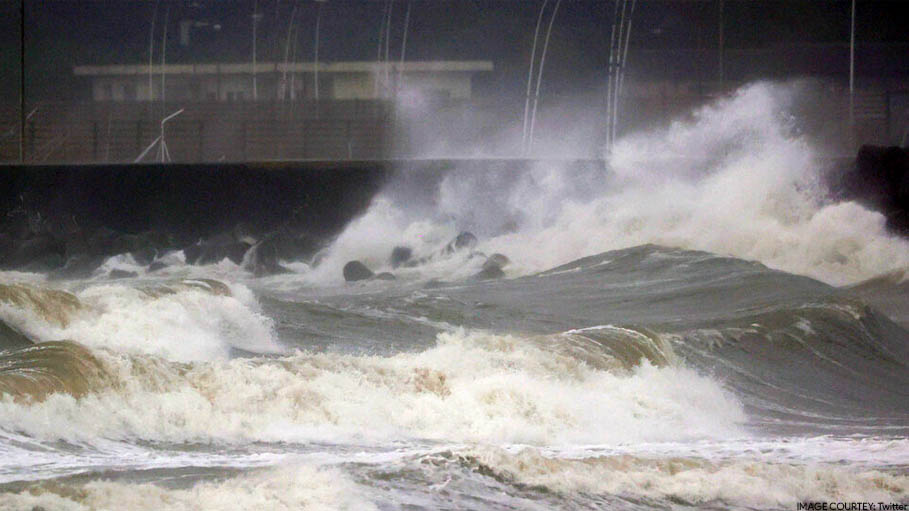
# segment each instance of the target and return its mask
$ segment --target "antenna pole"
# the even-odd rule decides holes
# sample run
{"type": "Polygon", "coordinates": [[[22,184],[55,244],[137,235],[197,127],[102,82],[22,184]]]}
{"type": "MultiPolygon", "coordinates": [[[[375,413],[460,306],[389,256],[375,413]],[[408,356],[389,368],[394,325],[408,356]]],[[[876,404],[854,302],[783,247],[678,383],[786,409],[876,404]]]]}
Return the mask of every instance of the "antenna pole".
{"type": "Polygon", "coordinates": [[[19,156],[20,163],[24,163],[25,131],[26,118],[25,107],[25,14],[25,0],[20,0],[20,99],[19,97],[20,123],[19,156]]]}

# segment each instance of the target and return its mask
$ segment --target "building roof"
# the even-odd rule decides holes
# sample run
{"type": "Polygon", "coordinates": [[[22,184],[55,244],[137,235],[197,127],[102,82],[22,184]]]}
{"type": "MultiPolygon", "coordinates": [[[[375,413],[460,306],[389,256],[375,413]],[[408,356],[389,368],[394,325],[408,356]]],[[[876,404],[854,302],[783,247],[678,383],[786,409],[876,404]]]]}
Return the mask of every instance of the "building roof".
{"type": "MultiPolygon", "coordinates": [[[[224,74],[251,74],[253,70],[252,62],[221,64],[209,63],[153,65],[142,64],[128,65],[74,66],[74,74],[78,76],[111,76],[156,74],[183,75],[224,74]]],[[[320,62],[317,69],[321,73],[371,73],[387,69],[403,72],[475,72],[492,71],[494,67],[492,61],[409,61],[403,62],[347,61],[345,62],[320,62]]],[[[312,62],[283,63],[269,62],[256,63],[255,73],[282,72],[312,72],[316,70],[316,64],[312,62]]]]}

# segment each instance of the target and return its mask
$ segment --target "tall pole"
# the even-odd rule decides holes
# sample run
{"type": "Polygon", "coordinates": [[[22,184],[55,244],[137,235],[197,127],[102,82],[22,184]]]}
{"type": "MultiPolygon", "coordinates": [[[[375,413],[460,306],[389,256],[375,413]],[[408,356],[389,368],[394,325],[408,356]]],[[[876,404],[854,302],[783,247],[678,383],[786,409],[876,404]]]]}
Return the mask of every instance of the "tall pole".
{"type": "Polygon", "coordinates": [[[608,64],[607,95],[606,104],[606,149],[611,152],[613,142],[612,123],[612,108],[613,102],[612,97],[614,86],[616,60],[615,56],[616,52],[616,31],[618,19],[619,5],[619,0],[615,0],[610,43],[610,50],[608,64]]]}
{"type": "Polygon", "coordinates": [[[617,38],[616,60],[615,67],[615,73],[611,112],[612,116],[611,123],[611,130],[614,142],[617,134],[617,126],[618,118],[617,114],[618,106],[619,86],[621,74],[621,65],[623,37],[625,26],[625,17],[627,5],[627,0],[623,0],[622,3],[621,13],[619,19],[619,28],[617,38]]]}
{"type": "Polygon", "coordinates": [[[20,111],[20,122],[19,157],[20,163],[24,163],[25,131],[26,114],[25,111],[25,22],[25,0],[20,0],[20,94],[19,103],[20,111]]]}
{"type": "Polygon", "coordinates": [[[402,65],[405,59],[406,49],[410,19],[411,9],[411,3],[412,2],[408,1],[405,17],[400,59],[402,65]]]}
{"type": "Polygon", "coordinates": [[[158,8],[158,2],[156,2],[153,13],[149,36],[148,65],[148,100],[149,104],[148,113],[151,117],[153,97],[153,56],[154,36],[154,32],[158,8]]]}
{"type": "Polygon", "coordinates": [[[530,109],[533,69],[534,71],[536,49],[543,16],[548,0],[543,0],[537,19],[532,48],[528,72],[522,131],[522,147],[521,145],[522,154],[526,154],[527,150],[527,140],[528,124],[530,109]]]}
{"type": "Polygon", "coordinates": [[[319,100],[319,53],[320,31],[320,24],[322,12],[323,2],[320,1],[318,7],[315,28],[314,57],[314,98],[317,103],[319,100]]]}
{"type": "Polygon", "coordinates": [[[530,123],[528,137],[528,154],[532,149],[534,135],[535,121],[538,104],[543,73],[548,46],[550,39],[552,28],[562,0],[557,0],[551,16],[543,46],[536,85],[535,94],[530,123]]]}
{"type": "Polygon", "coordinates": [[[252,22],[252,73],[253,95],[253,100],[257,102],[257,24],[258,20],[257,5],[258,0],[254,0],[252,22]]]}
{"type": "Polygon", "coordinates": [[[162,115],[163,117],[166,107],[166,93],[165,86],[166,74],[165,70],[166,60],[166,51],[167,29],[169,13],[169,5],[165,11],[162,41],[161,71],[161,93],[162,115]]]}
{"type": "Polygon", "coordinates": [[[854,136],[854,59],[855,37],[855,23],[856,1],[852,0],[851,7],[850,47],[849,87],[849,112],[850,136],[854,136]]]}
{"type": "Polygon", "coordinates": [[[390,1],[387,1],[384,6],[381,19],[380,28],[378,36],[376,72],[374,78],[374,94],[378,99],[380,90],[379,81],[379,74],[381,71],[380,67],[382,60],[384,43],[384,39],[386,32],[386,23],[390,6],[390,1]]]}
{"type": "Polygon", "coordinates": [[[616,92],[616,113],[618,110],[618,106],[619,96],[622,90],[624,79],[624,73],[627,60],[630,37],[630,33],[632,26],[632,20],[637,0],[632,0],[632,3],[627,22],[627,25],[625,29],[625,40],[623,52],[619,68],[619,73],[616,92]]]}
{"type": "Polygon", "coordinates": [[[720,90],[724,90],[725,73],[724,62],[724,6],[725,0],[719,0],[719,11],[718,44],[718,74],[720,90]]]}
{"type": "Polygon", "coordinates": [[[406,52],[406,46],[407,42],[411,10],[411,1],[408,1],[407,8],[405,16],[403,33],[400,57],[400,63],[397,71],[396,90],[396,95],[398,90],[401,86],[401,80],[406,52]]]}
{"type": "Polygon", "coordinates": [[[385,86],[387,90],[389,87],[389,62],[390,42],[392,18],[394,4],[394,0],[390,0],[389,5],[388,16],[386,26],[384,57],[385,66],[384,71],[385,79],[385,86]]]}
{"type": "Polygon", "coordinates": [[[285,100],[287,83],[287,73],[289,54],[290,50],[291,36],[293,28],[293,21],[295,17],[299,2],[296,2],[292,10],[288,24],[288,28],[285,46],[284,57],[284,64],[282,72],[282,76],[279,88],[279,99],[282,103],[285,100]]]}

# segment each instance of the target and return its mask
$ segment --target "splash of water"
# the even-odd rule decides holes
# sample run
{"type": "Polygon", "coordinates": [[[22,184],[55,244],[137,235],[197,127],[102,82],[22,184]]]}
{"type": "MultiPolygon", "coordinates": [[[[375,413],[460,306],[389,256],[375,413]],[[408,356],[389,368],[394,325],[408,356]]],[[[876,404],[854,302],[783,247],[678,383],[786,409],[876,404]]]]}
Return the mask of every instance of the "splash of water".
{"type": "Polygon", "coordinates": [[[415,210],[405,201],[390,198],[407,196],[399,191],[378,199],[366,215],[351,225],[329,252],[333,263],[320,278],[339,280],[342,261],[361,258],[382,266],[392,246],[406,243],[428,253],[460,229],[469,229],[481,236],[480,251],[505,253],[517,263],[508,270],[513,275],[544,270],[590,254],[649,243],[707,251],[761,262],[770,267],[815,278],[837,285],[852,283],[909,266],[909,242],[887,233],[883,216],[856,203],[830,201],[819,180],[824,164],[789,112],[800,102],[795,88],[757,82],[694,112],[689,118],[678,120],[666,127],[620,139],[607,159],[609,170],[605,176],[571,171],[558,162],[539,161],[519,176],[454,169],[434,190],[434,211],[415,210]]]}

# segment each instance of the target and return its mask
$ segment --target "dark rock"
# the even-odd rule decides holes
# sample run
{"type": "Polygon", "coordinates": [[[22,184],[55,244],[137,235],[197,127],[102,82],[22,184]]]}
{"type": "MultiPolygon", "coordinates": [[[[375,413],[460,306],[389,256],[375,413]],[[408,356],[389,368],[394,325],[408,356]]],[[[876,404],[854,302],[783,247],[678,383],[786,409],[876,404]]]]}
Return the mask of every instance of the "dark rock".
{"type": "Polygon", "coordinates": [[[39,257],[24,265],[19,267],[20,271],[31,272],[48,272],[63,267],[65,264],[66,260],[60,253],[47,253],[39,257]]]}
{"type": "Polygon", "coordinates": [[[0,319],[0,350],[19,348],[29,346],[33,344],[31,340],[16,329],[8,325],[0,319]]]}
{"type": "Polygon", "coordinates": [[[67,260],[80,255],[86,255],[90,253],[90,248],[88,242],[81,231],[79,234],[69,238],[65,242],[65,249],[64,254],[67,260]]]}
{"type": "Polygon", "coordinates": [[[500,268],[506,267],[510,262],[507,256],[500,253],[494,253],[488,257],[486,261],[483,266],[484,270],[488,266],[496,265],[500,268]]]}
{"type": "Polygon", "coordinates": [[[158,254],[158,250],[152,247],[148,247],[143,249],[131,252],[130,254],[135,262],[140,265],[148,265],[152,263],[158,254]]]}
{"type": "Polygon", "coordinates": [[[413,255],[412,251],[409,247],[403,246],[396,246],[392,251],[390,261],[392,268],[396,269],[410,261],[413,255]]]}
{"type": "Polygon", "coordinates": [[[69,279],[88,278],[102,265],[106,257],[102,256],[94,256],[87,254],[79,254],[68,259],[63,267],[52,272],[49,276],[50,279],[69,279]]]}
{"type": "Polygon", "coordinates": [[[887,218],[887,225],[891,230],[909,236],[909,181],[909,149],[897,147],[862,146],[858,153],[854,167],[848,170],[841,176],[838,184],[842,198],[856,200],[883,213],[887,218]]]}
{"type": "Polygon", "coordinates": [[[250,249],[248,254],[244,259],[245,268],[257,276],[271,275],[290,272],[290,270],[281,265],[278,261],[277,250],[275,245],[267,242],[267,240],[258,244],[250,249]]]}
{"type": "Polygon", "coordinates": [[[114,269],[109,273],[108,278],[113,279],[134,278],[138,276],[138,273],[135,272],[122,270],[118,269],[114,269]]]}
{"type": "Polygon", "coordinates": [[[346,263],[343,269],[343,275],[345,280],[349,282],[364,280],[374,277],[374,273],[361,262],[355,260],[346,263]]]}
{"type": "Polygon", "coordinates": [[[465,231],[460,233],[445,247],[444,252],[450,254],[462,250],[475,248],[477,241],[476,236],[469,232],[465,231]]]}
{"type": "Polygon", "coordinates": [[[8,235],[15,240],[24,240],[32,235],[29,224],[29,216],[23,209],[17,209],[8,212],[0,225],[0,231],[8,235]]]}
{"type": "Polygon", "coordinates": [[[19,242],[16,245],[5,259],[5,266],[13,268],[19,268],[51,255],[63,256],[64,247],[49,236],[40,236],[19,242]]]}
{"type": "Polygon", "coordinates": [[[484,265],[483,269],[472,277],[475,280],[487,280],[500,279],[505,275],[503,270],[499,267],[495,265],[489,266],[488,267],[484,265]]]}
{"type": "Polygon", "coordinates": [[[246,222],[240,222],[235,225],[232,231],[232,237],[234,241],[246,243],[250,245],[255,245],[260,241],[259,237],[255,234],[256,232],[252,225],[246,222]]]}
{"type": "Polygon", "coordinates": [[[501,253],[495,253],[488,257],[484,263],[480,272],[479,272],[473,276],[473,280],[486,280],[499,279],[505,276],[503,268],[509,264],[509,259],[501,253]]]}
{"type": "Polygon", "coordinates": [[[396,280],[396,276],[389,272],[383,272],[378,274],[373,277],[377,280],[393,281],[396,280]]]}
{"type": "Polygon", "coordinates": [[[16,245],[16,243],[12,236],[5,233],[0,232],[0,266],[2,266],[7,258],[13,251],[16,245]]]}
{"type": "Polygon", "coordinates": [[[288,228],[281,228],[267,236],[253,248],[247,262],[247,269],[258,275],[263,275],[289,272],[290,270],[281,265],[279,261],[310,260],[319,248],[320,244],[316,239],[307,233],[293,231],[288,228]]]}
{"type": "Polygon", "coordinates": [[[129,252],[130,246],[127,238],[119,232],[104,227],[100,227],[87,239],[89,253],[93,255],[115,255],[129,252]]]}
{"type": "Polygon", "coordinates": [[[245,254],[250,247],[247,243],[234,241],[229,237],[221,235],[199,243],[184,248],[184,252],[187,264],[201,265],[212,264],[220,262],[226,258],[238,265],[242,263],[245,254]]]}
{"type": "Polygon", "coordinates": [[[167,267],[167,265],[162,262],[158,261],[154,261],[149,265],[147,270],[149,273],[158,271],[163,269],[167,267]]]}

